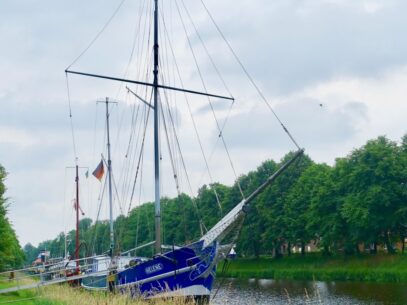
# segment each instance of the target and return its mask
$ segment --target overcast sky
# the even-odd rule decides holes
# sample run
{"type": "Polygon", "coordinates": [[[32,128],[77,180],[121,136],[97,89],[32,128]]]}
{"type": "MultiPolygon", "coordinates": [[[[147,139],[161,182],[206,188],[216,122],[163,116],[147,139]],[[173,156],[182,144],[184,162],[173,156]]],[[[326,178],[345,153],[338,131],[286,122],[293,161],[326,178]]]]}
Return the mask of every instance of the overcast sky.
{"type": "MultiPolygon", "coordinates": [[[[205,0],[206,4],[234,49],[279,116],[300,144],[315,161],[333,164],[336,157],[343,156],[373,137],[384,135],[397,142],[407,130],[407,39],[406,0],[238,0],[205,0]]],[[[0,6],[0,162],[9,173],[6,182],[9,201],[9,217],[22,245],[30,242],[35,245],[73,227],[74,171],[66,167],[75,165],[75,158],[69,116],[66,79],[64,71],[87,46],[106,23],[121,1],[100,1],[2,0],[0,6]]],[[[204,91],[182,24],[183,20],[208,92],[225,95],[230,91],[237,100],[231,109],[229,101],[214,99],[211,103],[220,126],[228,118],[224,133],[237,176],[252,170],[263,161],[270,158],[277,160],[294,148],[241,70],[198,0],[184,1],[200,35],[195,32],[181,0],[169,0],[164,3],[161,16],[166,20],[167,37],[160,20],[160,49],[164,78],[172,85],[181,85],[176,75],[176,60],[184,87],[204,91]],[[200,42],[200,37],[204,40],[206,48],[228,87],[224,86],[200,42]],[[178,16],[177,3],[183,17],[178,16]]],[[[120,103],[111,107],[113,158],[116,184],[134,179],[135,171],[125,157],[131,133],[137,134],[137,127],[131,130],[131,114],[138,104],[126,93],[121,84],[75,76],[69,76],[76,153],[80,166],[94,169],[105,151],[104,110],[96,101],[108,96],[120,103]]],[[[90,48],[71,68],[76,70],[151,81],[144,68],[151,51],[146,37],[148,20],[145,16],[152,0],[126,0],[107,28],[90,48]]],[[[231,185],[235,177],[219,138],[213,114],[207,98],[187,96],[209,164],[213,180],[231,185]]],[[[210,181],[195,134],[184,95],[172,94],[169,98],[193,191],[210,181]]],[[[86,216],[95,218],[98,205],[99,182],[92,178],[86,179],[81,169],[81,203],[86,216]]],[[[151,133],[151,128],[147,132],[146,152],[141,195],[137,194],[132,206],[153,198],[152,186],[151,133]]],[[[175,195],[174,181],[166,178],[172,176],[165,135],[161,134],[163,153],[163,195],[175,195]]],[[[120,203],[125,211],[128,207],[128,194],[115,203],[117,216],[120,203]]],[[[180,182],[183,190],[189,192],[185,176],[180,182]]],[[[104,206],[100,218],[108,217],[104,206]]],[[[140,93],[142,88],[132,87],[140,93]]]]}

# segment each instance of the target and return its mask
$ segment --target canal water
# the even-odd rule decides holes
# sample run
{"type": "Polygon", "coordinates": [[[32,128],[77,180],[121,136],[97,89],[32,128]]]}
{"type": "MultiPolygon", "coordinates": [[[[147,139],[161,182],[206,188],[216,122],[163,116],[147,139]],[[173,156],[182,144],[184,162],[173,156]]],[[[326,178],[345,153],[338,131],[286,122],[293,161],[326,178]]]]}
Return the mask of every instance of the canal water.
{"type": "Polygon", "coordinates": [[[316,304],[327,305],[407,305],[407,284],[387,283],[343,282],[300,281],[282,280],[260,279],[251,279],[247,280],[239,279],[218,279],[213,290],[211,305],[227,305],[231,304],[236,305],[289,305],[316,304]]]}

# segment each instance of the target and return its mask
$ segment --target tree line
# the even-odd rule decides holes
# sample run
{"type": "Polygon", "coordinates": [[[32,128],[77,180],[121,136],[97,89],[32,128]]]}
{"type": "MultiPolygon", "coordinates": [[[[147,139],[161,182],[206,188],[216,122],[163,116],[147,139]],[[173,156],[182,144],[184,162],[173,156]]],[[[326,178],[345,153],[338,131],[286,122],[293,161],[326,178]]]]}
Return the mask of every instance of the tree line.
{"type": "MultiPolygon", "coordinates": [[[[280,258],[284,252],[290,255],[292,246],[299,247],[304,255],[306,244],[313,243],[326,255],[339,253],[352,254],[360,252],[363,247],[375,254],[380,245],[390,253],[395,253],[394,243],[400,242],[404,252],[404,243],[407,233],[407,133],[398,144],[383,136],[369,141],[361,147],[353,150],[345,157],[336,159],[333,166],[314,162],[309,156],[305,155],[284,172],[279,178],[255,199],[251,206],[244,223],[237,244],[238,255],[247,256],[273,255],[280,258]]],[[[169,245],[177,245],[187,243],[198,239],[201,235],[199,218],[208,230],[242,199],[237,181],[234,185],[228,186],[217,183],[202,186],[194,199],[184,193],[175,198],[162,198],[162,220],[163,242],[169,245]],[[219,199],[220,207],[217,202],[216,195],[219,199]]],[[[120,216],[115,220],[116,250],[124,251],[154,240],[154,204],[149,202],[132,209],[128,216],[120,216]]],[[[93,221],[87,217],[80,221],[81,256],[104,253],[109,249],[109,225],[107,221],[93,221]]],[[[239,177],[238,181],[245,197],[251,193],[286,161],[294,155],[290,152],[278,162],[271,160],[265,161],[255,170],[239,177]]],[[[53,256],[62,256],[64,252],[65,238],[62,232],[55,240],[44,241],[36,248],[29,244],[24,247],[27,262],[32,261],[41,249],[50,250],[53,256]]],[[[152,255],[153,248],[141,250],[137,255],[152,255]]],[[[68,240],[74,241],[75,230],[68,232],[68,240]]],[[[75,245],[72,241],[68,246],[69,253],[73,254],[75,245]]]]}
{"type": "Polygon", "coordinates": [[[0,164],[0,271],[15,268],[20,266],[24,261],[24,254],[20,246],[14,230],[13,229],[7,217],[7,211],[8,205],[7,200],[4,196],[6,189],[4,182],[6,178],[7,174],[4,168],[0,164]]]}

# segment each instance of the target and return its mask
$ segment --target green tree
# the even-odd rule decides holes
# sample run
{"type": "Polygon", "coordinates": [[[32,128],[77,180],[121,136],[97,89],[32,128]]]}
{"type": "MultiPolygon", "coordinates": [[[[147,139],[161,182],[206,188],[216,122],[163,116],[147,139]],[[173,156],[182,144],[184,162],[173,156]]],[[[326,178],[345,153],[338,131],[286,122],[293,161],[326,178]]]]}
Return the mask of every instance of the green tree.
{"type": "Polygon", "coordinates": [[[338,193],[337,182],[335,175],[335,169],[325,164],[318,164],[312,166],[304,172],[304,179],[313,181],[309,190],[310,204],[305,216],[306,220],[305,225],[308,236],[317,241],[325,254],[329,254],[337,251],[342,248],[346,233],[347,228],[346,223],[340,213],[341,205],[342,204],[338,193]]]}
{"type": "MultiPolygon", "coordinates": [[[[258,196],[260,213],[265,216],[265,230],[262,235],[262,239],[265,246],[270,249],[273,249],[274,255],[277,258],[282,256],[281,250],[284,245],[288,244],[288,249],[290,249],[289,238],[286,227],[287,221],[284,209],[287,194],[289,193],[290,189],[301,175],[304,170],[312,164],[311,159],[305,155],[288,168],[275,180],[273,184],[266,188],[264,192],[258,196]]],[[[279,167],[292,158],[294,153],[290,152],[282,158],[279,164],[279,167]]]]}
{"type": "Polygon", "coordinates": [[[395,237],[391,233],[397,231],[397,227],[400,220],[397,211],[402,207],[403,201],[402,182],[403,184],[402,164],[399,159],[398,148],[396,143],[389,140],[385,137],[380,137],[376,139],[368,141],[362,148],[354,150],[347,158],[339,159],[336,166],[341,175],[340,184],[341,191],[344,197],[344,201],[341,210],[342,215],[350,226],[350,237],[353,243],[367,242],[368,243],[377,243],[378,240],[382,240],[386,246],[389,253],[394,253],[391,239],[395,237]]]}
{"type": "MultiPolygon", "coordinates": [[[[265,224],[266,220],[265,215],[261,213],[261,199],[257,198],[250,205],[242,229],[237,249],[238,253],[248,256],[253,256],[258,257],[265,252],[265,249],[263,239],[263,234],[265,230],[265,224]]],[[[258,188],[270,176],[277,170],[277,164],[272,159],[264,162],[258,167],[256,171],[251,172],[247,175],[240,178],[243,189],[246,196],[248,195],[258,188]]],[[[231,208],[239,202],[235,201],[236,202],[231,202],[231,208]]],[[[238,189],[235,185],[236,192],[238,189]]]]}
{"type": "MultiPolygon", "coordinates": [[[[407,201],[407,134],[398,145],[383,136],[368,142],[362,147],[353,151],[344,158],[338,158],[332,167],[325,164],[315,164],[309,157],[305,156],[286,170],[274,183],[266,188],[250,205],[237,245],[238,254],[246,256],[257,256],[274,253],[278,257],[282,255],[281,251],[284,246],[289,250],[292,245],[300,245],[303,251],[305,244],[315,240],[326,254],[339,252],[356,253],[359,244],[385,244],[392,253],[392,241],[403,240],[407,235],[407,209],[404,205],[407,201]]],[[[174,198],[162,198],[162,242],[169,245],[187,244],[198,239],[201,235],[199,220],[200,217],[208,230],[242,200],[242,192],[246,197],[264,182],[279,166],[292,157],[290,152],[278,164],[272,160],[265,161],[257,169],[239,177],[231,187],[216,183],[202,186],[195,198],[182,194],[174,198]],[[218,206],[217,194],[221,207],[218,206]]],[[[128,250],[154,240],[154,203],[148,202],[135,207],[127,216],[119,216],[114,222],[117,251],[128,250]]],[[[104,254],[109,248],[109,221],[99,220],[92,224],[92,220],[84,218],[81,222],[81,240],[88,245],[89,254],[104,254]]],[[[63,252],[63,239],[60,234],[56,239],[41,243],[37,250],[52,249],[55,255],[63,252]]],[[[68,239],[72,240],[69,246],[69,253],[74,254],[75,230],[68,232],[68,239]]],[[[141,250],[136,254],[145,256],[154,254],[154,248],[150,247],[141,250]]],[[[1,215],[5,215],[4,202],[0,206],[1,215]]],[[[26,252],[31,253],[33,249],[28,247],[26,252]]]]}
{"type": "Polygon", "coordinates": [[[7,217],[7,206],[6,199],[4,196],[6,189],[4,182],[6,178],[6,173],[4,168],[0,165],[0,271],[3,270],[18,267],[24,262],[24,254],[20,246],[15,233],[7,217]]]}
{"type": "MultiPolygon", "coordinates": [[[[401,198],[402,203],[407,203],[407,133],[402,138],[398,153],[399,157],[397,158],[400,163],[401,177],[402,175],[401,182],[401,192],[402,200],[401,198]]],[[[399,221],[398,232],[402,246],[402,251],[404,254],[405,248],[405,239],[407,236],[407,206],[404,204],[402,204],[397,212],[397,216],[399,217],[399,221]]]]}
{"type": "MultiPolygon", "coordinates": [[[[325,181],[320,181],[321,177],[326,180],[326,175],[323,175],[324,171],[330,170],[328,166],[324,164],[313,164],[306,168],[290,190],[286,197],[284,209],[285,217],[285,224],[287,237],[291,245],[296,245],[300,246],[301,254],[305,255],[305,245],[312,240],[318,239],[319,232],[315,230],[311,230],[307,229],[307,223],[310,228],[313,219],[310,219],[310,214],[309,212],[312,200],[316,198],[319,188],[322,187],[321,182],[325,184],[325,181]]],[[[322,217],[318,217],[319,222],[324,220],[323,214],[322,217]]],[[[315,201],[313,208],[316,208],[315,201]]],[[[312,215],[314,218],[316,215],[312,215]]]]}
{"type": "Polygon", "coordinates": [[[26,265],[30,265],[37,257],[39,253],[38,249],[31,244],[32,243],[27,243],[24,247],[23,249],[25,257],[25,263],[26,265]]]}

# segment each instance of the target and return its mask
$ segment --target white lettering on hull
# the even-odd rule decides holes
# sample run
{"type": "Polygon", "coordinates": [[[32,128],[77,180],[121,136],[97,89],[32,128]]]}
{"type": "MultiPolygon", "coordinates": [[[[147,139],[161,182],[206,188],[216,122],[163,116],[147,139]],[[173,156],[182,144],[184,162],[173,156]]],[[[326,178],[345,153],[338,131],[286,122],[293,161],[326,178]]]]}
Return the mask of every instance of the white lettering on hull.
{"type": "Polygon", "coordinates": [[[163,269],[163,265],[161,263],[157,263],[157,264],[152,265],[145,268],[146,275],[147,274],[151,274],[159,271],[163,269]]]}

